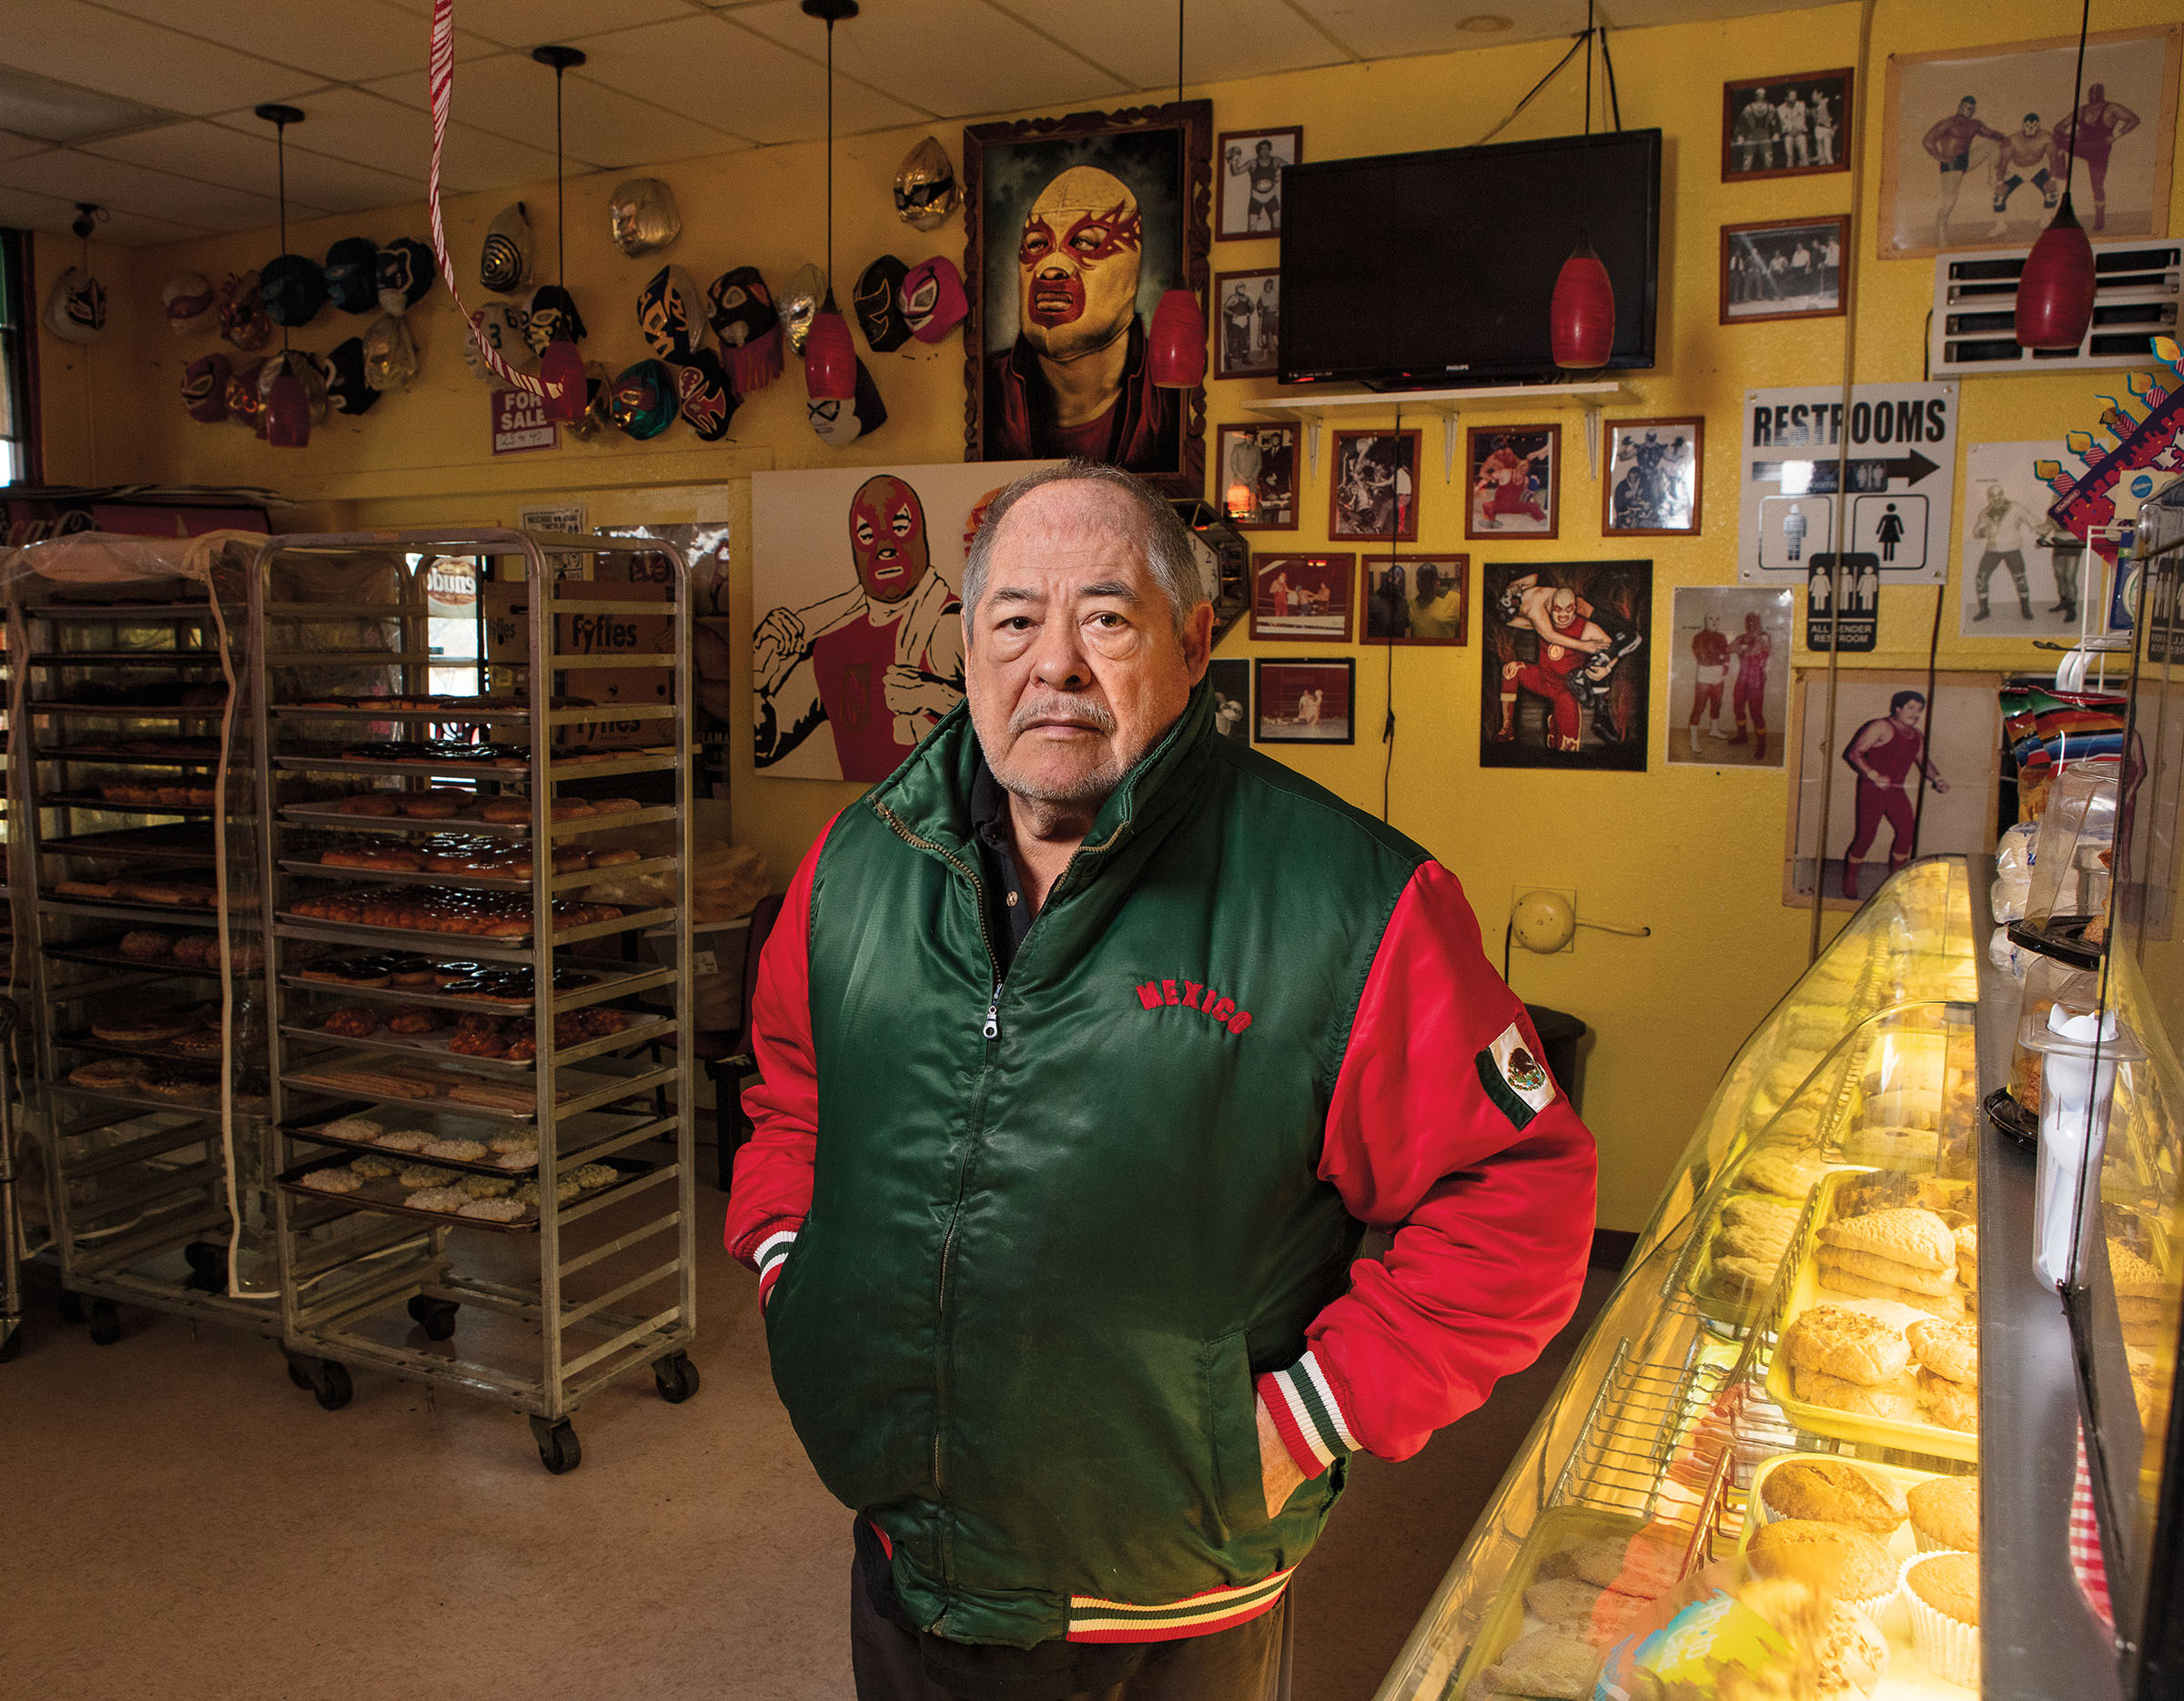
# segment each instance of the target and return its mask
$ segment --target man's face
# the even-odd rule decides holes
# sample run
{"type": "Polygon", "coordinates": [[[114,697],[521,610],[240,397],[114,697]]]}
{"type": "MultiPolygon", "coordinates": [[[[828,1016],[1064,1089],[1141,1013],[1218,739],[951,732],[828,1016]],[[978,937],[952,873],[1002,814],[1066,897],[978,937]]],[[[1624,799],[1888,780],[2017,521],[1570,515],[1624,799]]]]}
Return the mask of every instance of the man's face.
{"type": "Polygon", "coordinates": [[[1551,622],[1559,628],[1566,629],[1574,623],[1576,617],[1576,600],[1573,591],[1564,586],[1554,591],[1550,601],[1551,622]]]}
{"type": "Polygon", "coordinates": [[[2007,507],[2008,498],[2005,488],[1997,485],[1989,487],[1987,502],[1988,508],[1998,512],[2007,507]]]}
{"type": "Polygon", "coordinates": [[[1430,602],[1438,594],[1440,584],[1437,571],[1430,565],[1421,565],[1418,571],[1417,578],[1418,594],[1421,600],[1430,602]]]}
{"type": "Polygon", "coordinates": [[[1097,806],[1181,714],[1210,657],[1211,607],[1200,602],[1178,637],[1169,602],[1149,572],[1133,514],[1118,493],[1087,482],[1066,482],[1042,487],[1021,499],[1001,521],[982,599],[966,616],[966,683],[972,718],[988,764],[1005,788],[1037,802],[1097,806]]]}
{"type": "Polygon", "coordinates": [[[1038,353],[1065,361],[1107,347],[1126,332],[1134,317],[1142,253],[1142,222],[1136,196],[1119,179],[1098,168],[1079,166],[1059,174],[1041,193],[1025,219],[1020,244],[1019,319],[1023,335],[1038,353]]]}
{"type": "Polygon", "coordinates": [[[2035,137],[2038,132],[2039,126],[2037,115],[2027,115],[2021,125],[2021,133],[2027,137],[2035,137]]]}
{"type": "Polygon", "coordinates": [[[1895,717],[1906,727],[1916,729],[1922,724],[1926,705],[1921,702],[1914,700],[1906,703],[1896,712],[1895,717]]]}
{"type": "Polygon", "coordinates": [[[1969,117],[1976,112],[1977,103],[1974,97],[1966,97],[1960,101],[1958,107],[1959,116],[1969,117]]]}
{"type": "Polygon", "coordinates": [[[1273,162],[1273,152],[1270,142],[1262,140],[1258,143],[1256,148],[1256,161],[1263,166],[1273,162]]]}
{"type": "Polygon", "coordinates": [[[868,597],[884,603],[896,603],[909,595],[922,581],[930,566],[925,518],[918,497],[909,485],[893,476],[883,475],[868,480],[853,499],[848,524],[856,574],[868,597]]]}
{"type": "Polygon", "coordinates": [[[1747,613],[1744,617],[1744,629],[1746,633],[1752,635],[1760,635],[1762,632],[1762,621],[1760,616],[1754,613],[1747,613]]]}

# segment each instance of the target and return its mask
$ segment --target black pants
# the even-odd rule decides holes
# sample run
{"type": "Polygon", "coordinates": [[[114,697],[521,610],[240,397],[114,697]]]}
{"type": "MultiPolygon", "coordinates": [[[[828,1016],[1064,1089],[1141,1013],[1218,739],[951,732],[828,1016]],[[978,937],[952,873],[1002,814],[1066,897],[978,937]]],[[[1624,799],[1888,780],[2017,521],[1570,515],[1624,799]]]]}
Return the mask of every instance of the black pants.
{"type": "MultiPolygon", "coordinates": [[[[1078,1690],[1057,1701],[1290,1701],[1292,1648],[1287,1593],[1270,1611],[1231,1630],[1149,1645],[1134,1676],[1093,1690],[1078,1690]]],[[[917,1635],[878,1613],[864,1585],[853,1568],[851,1629],[856,1701],[959,1701],[957,1695],[928,1676],[917,1635]]]]}

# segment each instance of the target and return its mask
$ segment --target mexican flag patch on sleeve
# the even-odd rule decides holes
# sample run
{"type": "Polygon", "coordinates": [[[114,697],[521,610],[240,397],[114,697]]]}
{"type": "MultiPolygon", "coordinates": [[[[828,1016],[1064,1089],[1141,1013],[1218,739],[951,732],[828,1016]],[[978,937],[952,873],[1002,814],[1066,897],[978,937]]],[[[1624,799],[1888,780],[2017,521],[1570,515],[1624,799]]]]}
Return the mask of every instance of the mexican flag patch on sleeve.
{"type": "Polygon", "coordinates": [[[1481,1080],[1490,1099],[1520,1130],[1555,1100],[1555,1085],[1543,1062],[1533,1054],[1528,1040],[1513,1022],[1496,1038],[1489,1048],[1477,1054],[1476,1063],[1481,1080]]]}

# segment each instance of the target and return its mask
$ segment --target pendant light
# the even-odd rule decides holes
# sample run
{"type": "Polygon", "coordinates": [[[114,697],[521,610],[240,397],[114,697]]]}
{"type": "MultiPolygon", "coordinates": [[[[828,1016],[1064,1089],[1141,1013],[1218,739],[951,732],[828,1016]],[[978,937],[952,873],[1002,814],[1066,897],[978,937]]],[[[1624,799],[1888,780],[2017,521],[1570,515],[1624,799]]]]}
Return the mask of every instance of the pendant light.
{"type": "Polygon", "coordinates": [[[855,398],[857,361],[847,322],[838,310],[832,286],[834,92],[833,41],[834,24],[858,15],[857,0],[801,0],[801,9],[808,15],[824,20],[827,27],[826,210],[826,286],[824,299],[807,332],[804,349],[807,393],[813,400],[851,401],[855,398]]]}
{"type": "MultiPolygon", "coordinates": [[[[310,400],[292,367],[288,325],[283,320],[281,366],[268,391],[264,414],[266,440],[275,447],[301,448],[308,445],[311,420],[310,400]]],[[[288,125],[304,120],[305,113],[293,106],[268,102],[255,107],[256,116],[276,126],[281,255],[288,254],[286,221],[285,165],[285,130],[288,125]]]]}
{"type": "MultiPolygon", "coordinates": [[[[574,422],[583,418],[589,408],[588,390],[581,355],[573,340],[562,335],[551,341],[541,354],[540,372],[544,416],[557,422],[574,422]]],[[[586,63],[586,54],[568,46],[548,45],[533,48],[532,59],[555,70],[556,130],[557,284],[563,292],[563,305],[566,309],[564,162],[563,157],[562,82],[565,70],[586,63]]]]}
{"type": "MultiPolygon", "coordinates": [[[[1565,370],[1595,370],[1604,367],[1612,350],[1614,329],[1613,289],[1606,270],[1592,245],[1588,231],[1561,269],[1551,299],[1550,310],[1551,349],[1555,365],[1565,370]]],[[[1585,140],[1590,141],[1592,52],[1595,30],[1592,0],[1588,0],[1585,91],[1585,140]]]]}
{"type": "Polygon", "coordinates": [[[2071,133],[2063,193],[2053,219],[2031,249],[2019,278],[2015,309],[2015,337],[2021,347],[2037,350],[2074,350],[2081,344],[2091,320],[2096,286],[2096,267],[2089,239],[2075,214],[2071,194],[2090,0],[2084,1],[2069,123],[2071,133]]]}
{"type": "MultiPolygon", "coordinates": [[[[1192,390],[1203,382],[1207,366],[1208,326],[1196,293],[1188,288],[1176,288],[1164,292],[1156,308],[1148,335],[1148,371],[1152,385],[1164,389],[1192,390]]],[[[1188,278],[1188,191],[1180,198],[1178,258],[1178,273],[1188,278]]],[[[1184,0],[1178,0],[1178,68],[1177,106],[1179,110],[1183,100],[1185,48],[1184,0]]]]}

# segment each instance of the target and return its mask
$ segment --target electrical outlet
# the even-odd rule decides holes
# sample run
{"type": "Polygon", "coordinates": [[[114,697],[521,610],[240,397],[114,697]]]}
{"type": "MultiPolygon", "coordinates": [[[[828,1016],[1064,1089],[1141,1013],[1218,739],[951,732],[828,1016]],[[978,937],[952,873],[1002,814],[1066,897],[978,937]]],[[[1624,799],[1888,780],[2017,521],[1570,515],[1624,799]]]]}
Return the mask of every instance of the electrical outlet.
{"type": "MultiPolygon", "coordinates": [[[[1576,889],[1533,883],[1524,883],[1512,886],[1512,915],[1516,915],[1516,907],[1528,895],[1545,894],[1560,898],[1568,906],[1571,916],[1574,918],[1578,913],[1578,894],[1576,889]]],[[[1570,938],[1547,954],[1573,952],[1576,929],[1572,926],[1570,938]]],[[[1520,943],[1522,943],[1522,919],[1519,923],[1520,943]]],[[[1535,948],[1527,945],[1526,949],[1535,948]]]]}

